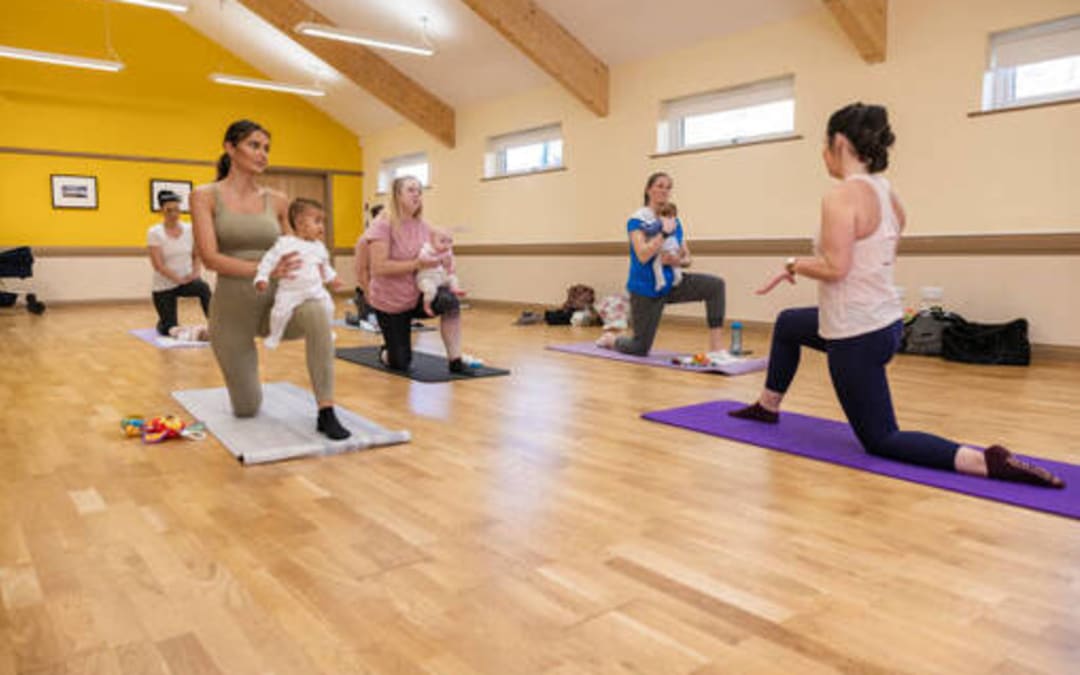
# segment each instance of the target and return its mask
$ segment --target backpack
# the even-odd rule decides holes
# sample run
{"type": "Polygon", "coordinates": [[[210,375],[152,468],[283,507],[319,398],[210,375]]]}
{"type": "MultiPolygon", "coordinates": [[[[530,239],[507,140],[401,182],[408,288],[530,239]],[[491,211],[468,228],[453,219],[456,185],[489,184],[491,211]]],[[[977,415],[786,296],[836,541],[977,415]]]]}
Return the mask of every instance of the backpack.
{"type": "Polygon", "coordinates": [[[899,351],[903,353],[938,356],[943,354],[944,333],[949,326],[963,319],[957,314],[945,312],[940,306],[921,311],[905,322],[901,344],[899,351]]]}

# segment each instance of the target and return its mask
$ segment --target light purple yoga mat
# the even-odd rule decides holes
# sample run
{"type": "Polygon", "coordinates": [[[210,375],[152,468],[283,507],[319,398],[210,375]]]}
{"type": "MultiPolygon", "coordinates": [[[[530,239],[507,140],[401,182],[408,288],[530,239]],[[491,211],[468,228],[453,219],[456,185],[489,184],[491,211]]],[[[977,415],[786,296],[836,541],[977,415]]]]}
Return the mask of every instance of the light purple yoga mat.
{"type": "Polygon", "coordinates": [[[612,349],[598,347],[592,341],[568,344],[550,345],[546,349],[563,352],[603,358],[649,366],[656,366],[691,372],[721,373],[727,375],[738,375],[763,370],[767,367],[768,358],[747,358],[733,363],[714,366],[685,366],[672,363],[672,358],[688,355],[684,353],[653,349],[647,358],[625,354],[612,349]]]}
{"type": "Polygon", "coordinates": [[[782,411],[779,424],[772,425],[729,417],[728,411],[742,407],[745,403],[723,400],[646,413],[645,419],[784,452],[948,490],[1074,518],[1080,518],[1080,465],[1024,457],[1059,475],[1068,484],[1063,490],[997,481],[902,463],[866,454],[847,423],[782,411]]]}
{"type": "Polygon", "coordinates": [[[190,348],[201,348],[209,346],[210,342],[186,341],[181,341],[168,337],[159,335],[155,328],[145,328],[128,331],[133,335],[141,340],[161,349],[190,348]]]}

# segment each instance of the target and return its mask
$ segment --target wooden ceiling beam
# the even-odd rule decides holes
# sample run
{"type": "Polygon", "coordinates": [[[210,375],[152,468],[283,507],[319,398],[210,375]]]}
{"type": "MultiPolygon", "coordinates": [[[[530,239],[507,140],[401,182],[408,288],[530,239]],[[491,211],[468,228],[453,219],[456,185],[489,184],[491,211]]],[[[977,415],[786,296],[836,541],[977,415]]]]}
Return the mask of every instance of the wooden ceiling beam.
{"type": "Polygon", "coordinates": [[[886,58],[888,0],[823,0],[826,5],[865,61],[870,64],[884,62],[886,58]]]}
{"type": "Polygon", "coordinates": [[[602,117],[609,113],[609,71],[607,65],[592,53],[553,17],[531,0],[461,0],[471,9],[541,68],[559,82],[591,111],[602,117]]]}
{"type": "Polygon", "coordinates": [[[302,35],[293,31],[298,23],[306,21],[335,25],[328,18],[317,12],[301,0],[238,0],[246,7],[334,68],[389,107],[449,147],[454,148],[456,138],[454,109],[371,50],[363,46],[302,35]]]}

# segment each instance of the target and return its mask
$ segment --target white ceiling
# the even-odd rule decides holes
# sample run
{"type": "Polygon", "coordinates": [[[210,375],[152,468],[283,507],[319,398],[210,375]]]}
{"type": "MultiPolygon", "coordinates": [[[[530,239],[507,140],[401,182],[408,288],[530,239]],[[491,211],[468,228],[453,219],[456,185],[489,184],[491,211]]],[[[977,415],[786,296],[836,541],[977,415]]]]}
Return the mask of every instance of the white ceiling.
{"type": "MultiPolygon", "coordinates": [[[[550,78],[459,0],[306,0],[311,7],[337,25],[378,39],[420,44],[422,17],[427,17],[427,34],[437,51],[431,58],[383,51],[380,55],[451,106],[458,107],[531,89],[550,82],[550,78]]],[[[819,0],[547,0],[535,0],[610,67],[686,47],[711,38],[798,15],[819,7],[819,0]]],[[[308,100],[361,137],[401,124],[404,119],[303,48],[233,0],[192,0],[193,9],[180,18],[271,78],[298,83],[320,82],[329,95],[308,100]]]]}

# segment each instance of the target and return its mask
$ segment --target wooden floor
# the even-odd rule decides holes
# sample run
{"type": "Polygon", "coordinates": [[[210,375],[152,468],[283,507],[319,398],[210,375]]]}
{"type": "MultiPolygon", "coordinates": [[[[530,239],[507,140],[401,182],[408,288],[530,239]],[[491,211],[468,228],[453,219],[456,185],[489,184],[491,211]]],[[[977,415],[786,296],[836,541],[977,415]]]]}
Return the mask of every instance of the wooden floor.
{"type": "MultiPolygon", "coordinates": [[[[642,421],[643,411],[719,398],[753,398],[764,375],[727,378],[640,367],[546,351],[544,344],[594,338],[596,330],[512,325],[509,310],[475,309],[466,312],[466,350],[513,370],[512,376],[440,385],[417,384],[337,361],[338,402],[388,427],[411,429],[412,444],[244,469],[213,439],[148,446],[120,437],[120,417],[180,412],[168,392],[222,383],[209,350],[157,351],[126,333],[154,322],[150,304],[52,308],[41,318],[4,310],[0,324],[0,673],[276,673],[705,674],[730,673],[1080,673],[1080,522],[794,457],[642,421]]],[[[1000,441],[1026,452],[1080,463],[1080,363],[1057,362],[1016,369],[968,366],[902,356],[890,370],[902,423],[978,443],[1000,441]]],[[[821,357],[809,355],[789,397],[790,410],[839,418],[821,357]]],[[[308,386],[301,344],[290,343],[262,358],[264,378],[308,386]]],[[[671,321],[662,329],[659,346],[689,350],[705,347],[702,327],[671,321]]],[[[373,335],[338,330],[338,345],[375,344],[373,335]]],[[[763,354],[768,335],[749,333],[748,345],[763,354]]],[[[419,344],[435,345],[437,334],[423,334],[419,344]]],[[[190,302],[182,316],[198,318],[190,302]]]]}

